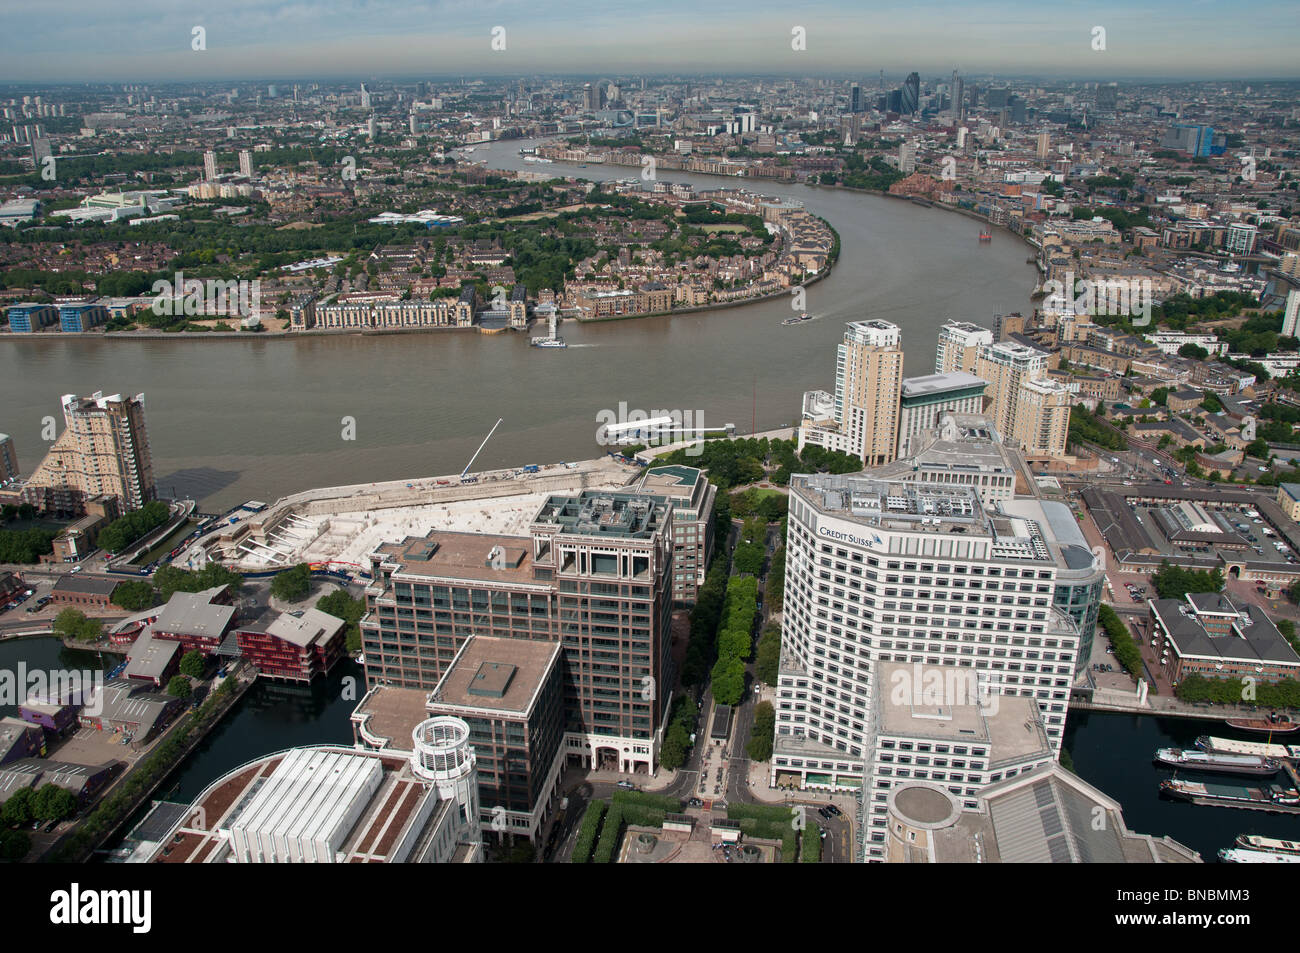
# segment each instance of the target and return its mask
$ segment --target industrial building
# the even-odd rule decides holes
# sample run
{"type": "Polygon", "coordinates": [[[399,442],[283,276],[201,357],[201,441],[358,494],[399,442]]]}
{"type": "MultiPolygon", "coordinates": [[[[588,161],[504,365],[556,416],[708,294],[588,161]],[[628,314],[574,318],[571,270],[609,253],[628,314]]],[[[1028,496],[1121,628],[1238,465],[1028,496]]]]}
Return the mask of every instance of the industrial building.
{"type": "Polygon", "coordinates": [[[418,725],[409,757],[327,745],[293,749],[269,755],[235,769],[211,783],[185,811],[172,811],[146,836],[139,830],[133,835],[137,858],[158,863],[461,863],[483,860],[478,819],[476,763],[467,725],[453,718],[435,718],[418,725]]]}

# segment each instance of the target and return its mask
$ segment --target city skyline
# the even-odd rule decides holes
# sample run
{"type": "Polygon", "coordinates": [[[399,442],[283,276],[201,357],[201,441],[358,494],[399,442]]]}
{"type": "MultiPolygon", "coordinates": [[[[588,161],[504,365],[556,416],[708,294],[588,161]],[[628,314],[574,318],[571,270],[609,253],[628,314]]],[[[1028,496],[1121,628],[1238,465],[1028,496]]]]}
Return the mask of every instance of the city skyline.
{"type": "Polygon", "coordinates": [[[1295,75],[1291,54],[1300,29],[1300,12],[1280,2],[1252,8],[1252,17],[1228,16],[1222,4],[1153,1],[1135,5],[1098,3],[1065,15],[1018,0],[993,4],[949,4],[919,11],[861,11],[846,3],[828,1],[790,12],[728,0],[705,11],[673,0],[647,13],[643,6],[620,0],[578,14],[565,7],[508,2],[469,4],[454,0],[416,5],[338,0],[312,6],[239,2],[224,5],[218,15],[184,13],[152,0],[141,6],[128,29],[118,14],[79,0],[64,0],[56,18],[17,10],[0,14],[0,33],[24,39],[9,50],[3,82],[215,81],[300,76],[500,75],[573,73],[575,66],[591,72],[654,73],[697,70],[705,62],[711,73],[789,75],[922,73],[923,77],[944,75],[956,65],[963,73],[1108,81],[1135,79],[1281,79],[1295,75]],[[203,27],[203,49],[195,50],[194,28],[203,27]],[[794,49],[798,26],[804,29],[804,49],[794,49]]]}

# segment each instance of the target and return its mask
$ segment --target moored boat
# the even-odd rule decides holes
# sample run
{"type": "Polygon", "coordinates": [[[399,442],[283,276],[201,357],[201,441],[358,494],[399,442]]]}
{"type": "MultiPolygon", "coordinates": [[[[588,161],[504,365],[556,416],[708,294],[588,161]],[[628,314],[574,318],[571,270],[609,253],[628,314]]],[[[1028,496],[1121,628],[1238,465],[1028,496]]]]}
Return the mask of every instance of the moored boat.
{"type": "Polygon", "coordinates": [[[1300,812],[1300,793],[1276,785],[1258,786],[1235,786],[1171,779],[1160,782],[1160,792],[1166,796],[1200,805],[1230,806],[1287,813],[1300,812]]]}
{"type": "Polygon", "coordinates": [[[1238,848],[1230,848],[1218,850],[1218,856],[1221,861],[1229,863],[1300,863],[1300,855],[1290,855],[1238,848]]]}
{"type": "Polygon", "coordinates": [[[1229,726],[1241,730],[1254,732],[1284,734],[1293,732],[1300,729],[1300,723],[1292,722],[1274,712],[1265,718],[1248,718],[1230,719],[1225,722],[1229,726]]]}
{"type": "Polygon", "coordinates": [[[1258,835],[1239,835],[1236,840],[1236,845],[1247,849],[1282,854],[1292,854],[1300,856],[1300,842],[1258,835]]]}
{"type": "Polygon", "coordinates": [[[1281,763],[1270,758],[1252,754],[1242,754],[1168,748],[1161,748],[1155,753],[1154,762],[1171,767],[1257,776],[1270,776],[1281,770],[1281,763]]]}

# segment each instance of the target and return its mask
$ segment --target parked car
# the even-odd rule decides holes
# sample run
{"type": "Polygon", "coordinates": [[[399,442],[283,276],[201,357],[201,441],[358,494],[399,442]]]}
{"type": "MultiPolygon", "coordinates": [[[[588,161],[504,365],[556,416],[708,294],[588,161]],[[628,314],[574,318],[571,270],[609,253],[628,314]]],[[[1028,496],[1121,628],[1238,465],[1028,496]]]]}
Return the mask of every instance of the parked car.
{"type": "Polygon", "coordinates": [[[618,787],[626,790],[636,790],[636,785],[628,780],[620,780],[617,784],[618,787]]]}

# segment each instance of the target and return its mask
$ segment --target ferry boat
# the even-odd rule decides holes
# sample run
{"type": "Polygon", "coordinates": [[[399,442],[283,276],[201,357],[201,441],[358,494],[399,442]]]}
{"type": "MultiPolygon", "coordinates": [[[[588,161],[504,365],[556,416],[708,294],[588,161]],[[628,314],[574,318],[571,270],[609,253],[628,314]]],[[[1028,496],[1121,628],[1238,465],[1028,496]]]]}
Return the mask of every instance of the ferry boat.
{"type": "Polygon", "coordinates": [[[561,337],[535,337],[531,339],[531,345],[535,347],[548,348],[564,348],[568,346],[561,337]]]}
{"type": "Polygon", "coordinates": [[[1176,779],[1160,781],[1160,792],[1166,796],[1200,805],[1228,806],[1287,813],[1300,813],[1300,792],[1283,788],[1277,785],[1259,786],[1243,786],[1212,784],[1176,779]]]}
{"type": "Polygon", "coordinates": [[[1235,839],[1238,846],[1249,850],[1300,856],[1300,842],[1293,841],[1259,835],[1240,835],[1235,839]]]}
{"type": "Polygon", "coordinates": [[[1264,733],[1273,733],[1284,734],[1294,732],[1300,728],[1300,723],[1292,722],[1272,711],[1267,718],[1231,719],[1226,721],[1227,725],[1240,730],[1264,733]]]}
{"type": "Polygon", "coordinates": [[[1300,863],[1300,855],[1289,855],[1237,848],[1219,849],[1218,854],[1220,861],[1228,863],[1300,863]]]}
{"type": "Polygon", "coordinates": [[[979,234],[979,242],[991,242],[991,231],[981,230],[979,234]]]}
{"type": "Polygon", "coordinates": [[[1157,750],[1153,761],[1164,766],[1216,772],[1261,776],[1271,776],[1281,770],[1281,763],[1273,759],[1253,754],[1242,754],[1168,748],[1162,748],[1157,750]]]}
{"type": "Polygon", "coordinates": [[[812,316],[806,312],[802,312],[800,315],[791,317],[786,319],[781,322],[783,326],[795,325],[797,324],[806,322],[811,320],[812,316]]]}

